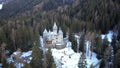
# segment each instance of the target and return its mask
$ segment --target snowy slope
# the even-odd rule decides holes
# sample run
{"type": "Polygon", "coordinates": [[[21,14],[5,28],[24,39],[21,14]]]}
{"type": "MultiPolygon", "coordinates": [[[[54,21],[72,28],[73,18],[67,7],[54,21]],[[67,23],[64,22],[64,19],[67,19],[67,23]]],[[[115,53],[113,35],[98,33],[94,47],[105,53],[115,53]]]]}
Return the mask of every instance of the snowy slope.
{"type": "Polygon", "coordinates": [[[81,54],[80,53],[76,53],[70,48],[65,48],[60,50],[54,49],[52,49],[52,54],[56,63],[57,67],[58,68],[78,68],[78,62],[81,54]]]}
{"type": "MultiPolygon", "coordinates": [[[[90,49],[91,43],[88,41],[84,42],[86,43],[86,58],[87,64],[87,68],[90,68],[90,65],[93,64],[94,66],[98,63],[99,63],[100,59],[99,61],[96,57],[97,56],[96,53],[92,52],[90,49]]],[[[96,65],[96,68],[99,68],[99,64],[97,67],[96,65]]]]}
{"type": "MultiPolygon", "coordinates": [[[[78,68],[78,63],[80,58],[82,54],[82,52],[78,53],[74,52],[71,48],[72,47],[67,47],[65,48],[60,50],[54,49],[50,50],[52,51],[52,54],[54,58],[55,62],[57,66],[57,68],[78,68]]],[[[87,68],[90,68],[91,64],[95,65],[100,62],[99,61],[96,57],[96,54],[95,53],[90,51],[89,46],[90,48],[90,43],[88,40],[86,43],[87,48],[86,46],[87,51],[86,56],[87,66],[86,64],[87,68]]],[[[99,68],[99,63],[98,65],[94,68],[99,68]]],[[[68,42],[69,44],[71,43],[69,42],[68,42]]]]}

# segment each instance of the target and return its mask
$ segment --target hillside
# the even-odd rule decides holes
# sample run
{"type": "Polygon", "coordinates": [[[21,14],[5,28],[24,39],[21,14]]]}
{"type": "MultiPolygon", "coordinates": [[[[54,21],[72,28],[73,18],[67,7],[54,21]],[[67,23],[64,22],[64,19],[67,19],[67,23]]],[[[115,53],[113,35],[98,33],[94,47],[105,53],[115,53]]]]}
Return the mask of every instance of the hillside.
{"type": "MultiPolygon", "coordinates": [[[[23,51],[27,51],[31,49],[33,46],[34,45],[39,45],[40,41],[39,40],[39,36],[42,35],[45,28],[48,30],[52,31],[52,26],[55,21],[58,27],[62,27],[58,29],[62,29],[65,37],[68,32],[70,38],[69,39],[72,43],[74,46],[72,47],[75,52],[76,48],[76,42],[73,36],[76,33],[81,35],[81,41],[79,41],[81,46],[80,50],[83,51],[84,51],[84,42],[86,39],[91,41],[91,45],[93,45],[93,47],[91,49],[98,54],[97,58],[104,58],[104,53],[102,52],[106,51],[106,53],[108,53],[106,50],[109,44],[111,44],[112,45],[114,49],[114,53],[115,57],[119,57],[120,49],[120,44],[119,46],[120,40],[120,0],[4,0],[7,1],[7,2],[3,4],[3,8],[0,11],[0,48],[2,48],[2,44],[10,53],[10,54],[15,51],[19,48],[23,51]],[[106,41],[106,37],[103,41],[101,37],[102,34],[106,34],[110,31],[111,31],[115,34],[113,34],[111,42],[106,41]]],[[[115,59],[114,58],[116,66],[119,66],[119,60],[115,59]]],[[[4,1],[2,0],[0,0],[0,1],[4,1]]],[[[0,56],[1,58],[1,54],[0,56]]],[[[1,59],[0,61],[1,63],[1,59]]]]}
{"type": "Polygon", "coordinates": [[[78,32],[84,29],[87,30],[87,29],[92,30],[99,30],[103,33],[105,33],[109,30],[112,30],[120,21],[120,10],[119,12],[120,4],[118,0],[111,1],[113,0],[106,1],[98,0],[90,0],[92,1],[86,0],[33,0],[16,0],[14,1],[15,0],[11,1],[7,4],[5,4],[3,8],[0,12],[0,18],[2,19],[6,19],[11,20],[12,17],[15,20],[19,20],[24,17],[28,17],[28,15],[30,20],[30,18],[35,19],[37,19],[42,20],[37,22],[43,22],[43,16],[46,22],[47,21],[54,22],[50,20],[57,19],[53,21],[55,21],[59,24],[63,22],[67,23],[65,25],[70,28],[74,30],[76,31],[74,32],[78,32]],[[79,27],[74,28],[74,26],[72,25],[76,25],[81,26],[81,28],[79,27]],[[76,30],[78,28],[81,30],[76,30]],[[75,24],[72,24],[73,21],[75,24]],[[81,23],[77,23],[80,22],[82,22],[81,23]],[[85,21],[85,24],[82,24],[84,23],[85,21]],[[48,17],[47,19],[45,18],[48,17]],[[70,24],[71,26],[68,25],[70,24]],[[92,26],[94,27],[91,27],[92,26]]]}

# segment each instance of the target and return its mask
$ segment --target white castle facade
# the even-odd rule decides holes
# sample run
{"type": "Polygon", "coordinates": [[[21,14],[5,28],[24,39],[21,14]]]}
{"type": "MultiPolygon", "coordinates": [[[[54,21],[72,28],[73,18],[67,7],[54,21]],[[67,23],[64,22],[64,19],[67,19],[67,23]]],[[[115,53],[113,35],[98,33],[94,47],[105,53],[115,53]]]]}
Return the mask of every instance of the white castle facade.
{"type": "Polygon", "coordinates": [[[53,28],[53,30],[51,32],[50,30],[48,31],[45,29],[43,33],[43,41],[45,45],[45,47],[52,47],[55,48],[53,47],[61,48],[65,47],[65,43],[63,37],[63,33],[61,29],[59,27],[59,30],[56,24],[57,23],[54,23],[53,28]]]}

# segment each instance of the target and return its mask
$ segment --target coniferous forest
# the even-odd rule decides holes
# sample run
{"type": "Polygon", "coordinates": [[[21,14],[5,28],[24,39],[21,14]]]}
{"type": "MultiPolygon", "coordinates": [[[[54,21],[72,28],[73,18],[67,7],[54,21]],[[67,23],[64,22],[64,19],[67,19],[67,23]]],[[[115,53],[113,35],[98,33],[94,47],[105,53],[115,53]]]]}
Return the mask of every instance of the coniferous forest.
{"type": "MultiPolygon", "coordinates": [[[[92,47],[91,45],[91,50],[95,52],[97,54],[97,58],[102,60],[100,66],[100,68],[105,68],[105,64],[109,61],[111,47],[109,47],[110,44],[113,48],[114,54],[113,64],[112,68],[119,68],[120,66],[120,0],[9,0],[7,1],[4,5],[3,3],[3,7],[0,11],[0,63],[3,63],[4,68],[15,68],[13,64],[13,63],[8,64],[6,60],[6,58],[19,48],[22,50],[20,51],[26,51],[31,50],[33,51],[32,55],[33,59],[32,59],[30,64],[25,63],[25,64],[24,68],[42,68],[40,67],[49,68],[56,68],[55,64],[54,63],[52,55],[51,57],[51,52],[48,48],[48,51],[45,62],[41,61],[43,57],[41,57],[43,54],[42,49],[38,49],[40,45],[39,36],[42,35],[45,28],[48,30],[52,30],[52,26],[55,21],[58,26],[60,26],[63,31],[65,38],[67,31],[69,34],[69,39],[72,43],[73,45],[72,47],[75,52],[77,52],[76,48],[77,43],[74,37],[73,38],[73,34],[77,33],[81,35],[80,41],[80,46],[79,50],[83,52],[85,52],[84,48],[85,42],[84,44],[85,39],[90,40],[92,47]],[[113,31],[114,33],[112,37],[112,41],[113,42],[109,43],[106,37],[103,39],[101,38],[101,34],[106,34],[110,31],[113,31]],[[10,52],[6,54],[6,50],[10,52]]],[[[1,3],[3,1],[1,0],[0,0],[1,3]]]]}

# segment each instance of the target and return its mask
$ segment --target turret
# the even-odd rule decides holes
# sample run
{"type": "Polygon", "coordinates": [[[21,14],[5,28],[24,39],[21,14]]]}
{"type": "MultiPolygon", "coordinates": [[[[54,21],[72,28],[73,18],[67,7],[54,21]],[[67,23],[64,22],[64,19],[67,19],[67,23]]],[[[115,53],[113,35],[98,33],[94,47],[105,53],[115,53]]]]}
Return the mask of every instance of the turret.
{"type": "Polygon", "coordinates": [[[43,33],[43,37],[46,37],[48,32],[47,32],[46,28],[43,33]]]}
{"type": "Polygon", "coordinates": [[[59,32],[57,33],[62,34],[64,33],[62,31],[61,28],[59,28],[59,32]]]}
{"type": "Polygon", "coordinates": [[[63,33],[60,27],[58,32],[59,36],[59,41],[62,42],[63,42],[63,33]]]}
{"type": "Polygon", "coordinates": [[[53,31],[56,35],[57,33],[57,28],[58,30],[56,23],[56,21],[53,26],[53,31]]]}

